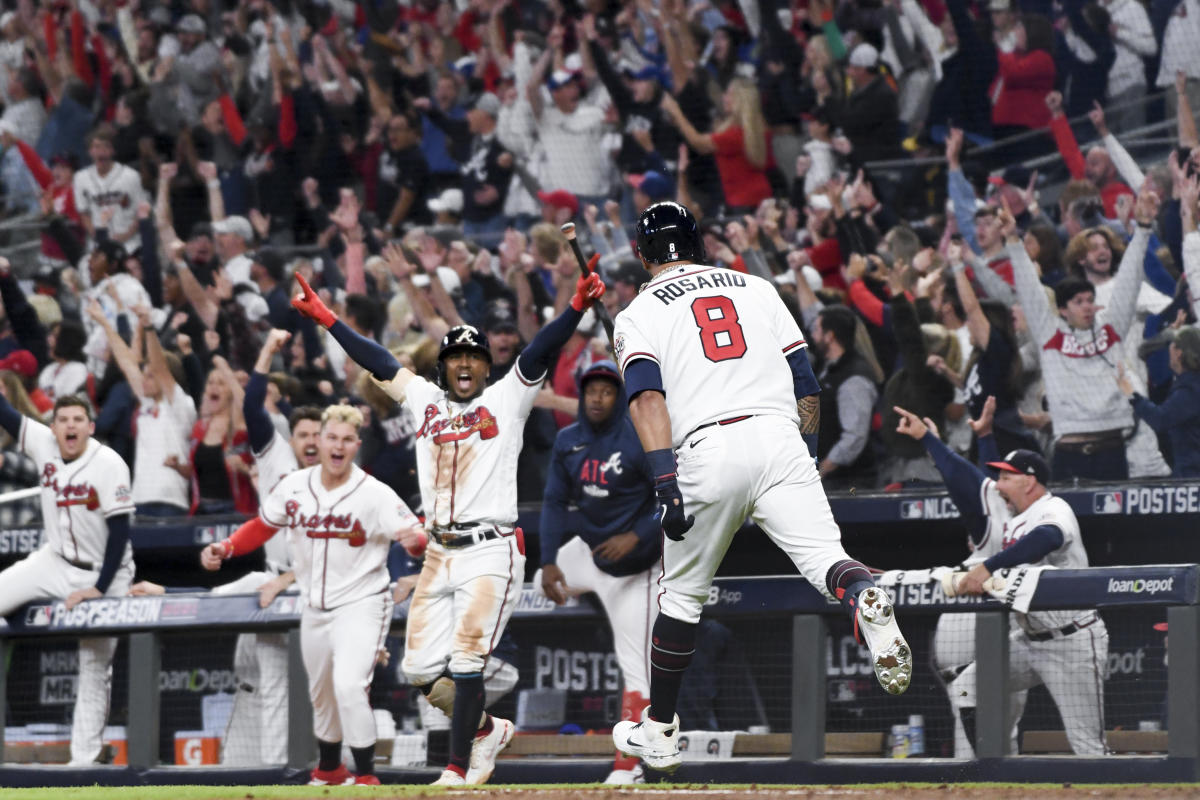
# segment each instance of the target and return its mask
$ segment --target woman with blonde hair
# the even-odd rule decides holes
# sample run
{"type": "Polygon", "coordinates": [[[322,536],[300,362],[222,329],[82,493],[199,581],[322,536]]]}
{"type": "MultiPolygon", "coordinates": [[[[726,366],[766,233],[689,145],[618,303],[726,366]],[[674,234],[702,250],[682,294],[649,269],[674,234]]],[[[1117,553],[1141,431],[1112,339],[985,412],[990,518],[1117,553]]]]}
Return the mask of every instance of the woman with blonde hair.
{"type": "Polygon", "coordinates": [[[724,117],[712,133],[700,133],[684,115],[676,99],[668,93],[663,94],[662,107],[683,136],[691,149],[697,153],[714,155],[725,199],[725,215],[730,216],[754,213],[762,201],[772,196],[772,189],[767,177],[769,145],[766,123],[762,113],[758,89],[745,78],[734,78],[723,94],[724,117]]]}

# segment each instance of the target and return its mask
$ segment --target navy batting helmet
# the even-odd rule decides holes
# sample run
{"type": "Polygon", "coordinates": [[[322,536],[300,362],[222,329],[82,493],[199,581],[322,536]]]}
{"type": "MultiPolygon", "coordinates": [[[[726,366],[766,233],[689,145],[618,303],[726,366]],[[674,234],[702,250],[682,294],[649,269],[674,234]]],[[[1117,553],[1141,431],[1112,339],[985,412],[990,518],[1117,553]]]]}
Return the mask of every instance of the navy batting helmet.
{"type": "Polygon", "coordinates": [[[636,241],[639,253],[648,263],[659,264],[680,261],[702,262],[706,257],[702,236],[694,216],[686,207],[671,201],[664,201],[649,206],[641,214],[636,226],[636,241]]]}
{"type": "Polygon", "coordinates": [[[458,325],[450,329],[443,338],[438,356],[437,376],[439,385],[443,388],[448,388],[448,382],[446,378],[445,359],[451,354],[464,351],[479,353],[491,363],[492,359],[487,336],[483,332],[471,325],[458,325]]]}

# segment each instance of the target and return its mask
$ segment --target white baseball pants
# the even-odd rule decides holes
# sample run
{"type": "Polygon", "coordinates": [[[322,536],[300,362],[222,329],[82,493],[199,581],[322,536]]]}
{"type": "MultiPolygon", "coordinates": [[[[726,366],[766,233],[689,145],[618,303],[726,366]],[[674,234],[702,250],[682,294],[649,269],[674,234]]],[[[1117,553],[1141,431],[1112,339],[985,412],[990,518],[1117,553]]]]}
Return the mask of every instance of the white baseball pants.
{"type": "Polygon", "coordinates": [[[328,611],[305,607],[301,620],[301,646],[314,715],[314,734],[320,740],[330,742],[342,741],[354,749],[375,744],[376,726],[368,695],[378,657],[390,625],[393,603],[390,590],[386,590],[328,611]]]}
{"type": "Polygon", "coordinates": [[[482,673],[486,659],[498,642],[514,609],[523,584],[525,556],[516,534],[448,551],[431,539],[425,554],[425,562],[414,590],[406,627],[406,643],[402,669],[410,682],[418,686],[430,683],[440,677],[448,665],[452,675],[482,673]]]}
{"type": "MultiPolygon", "coordinates": [[[[118,641],[116,637],[94,637],[79,639],[79,670],[76,701],[73,714],[70,763],[74,766],[90,765],[100,757],[103,746],[103,732],[109,709],[113,657],[118,641]]],[[[70,565],[45,544],[29,556],[0,572],[0,616],[6,616],[24,604],[38,600],[64,600],[74,591],[94,586],[99,570],[86,570],[70,565]]],[[[127,595],[135,572],[131,561],[119,568],[106,594],[109,598],[127,595]]]]}
{"type": "MultiPolygon", "coordinates": [[[[556,564],[562,570],[567,586],[572,589],[594,592],[600,599],[612,629],[615,654],[624,678],[624,690],[649,697],[649,657],[652,628],[657,611],[655,601],[659,589],[656,583],[657,570],[651,569],[632,575],[617,577],[604,572],[595,565],[590,547],[578,536],[559,548],[556,564]]],[[[541,591],[540,572],[534,579],[536,590],[541,591]]]]}
{"type": "Polygon", "coordinates": [[[659,610],[671,617],[688,623],[698,623],[716,571],[739,528],[748,516],[785,552],[809,583],[827,596],[826,575],[835,562],[848,559],[815,466],[795,423],[783,417],[757,416],[727,425],[711,425],[694,433],[677,449],[678,479],[686,513],[695,516],[695,525],[680,542],[665,538],[659,610]]]}
{"type": "MultiPolygon", "coordinates": [[[[288,763],[288,639],[286,633],[244,633],[238,635],[235,646],[234,669],[237,685],[233,706],[222,745],[222,765],[247,766],[288,763]]],[[[268,572],[252,572],[235,581],[213,589],[213,594],[256,594],[260,586],[277,576],[268,572]]]]}

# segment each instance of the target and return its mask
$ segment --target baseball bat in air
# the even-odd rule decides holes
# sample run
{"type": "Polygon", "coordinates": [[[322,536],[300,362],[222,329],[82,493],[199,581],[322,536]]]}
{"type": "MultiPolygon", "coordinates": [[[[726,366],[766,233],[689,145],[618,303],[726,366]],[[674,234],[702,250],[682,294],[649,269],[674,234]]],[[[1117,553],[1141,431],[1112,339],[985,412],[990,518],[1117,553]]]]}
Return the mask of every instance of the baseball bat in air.
{"type": "MultiPolygon", "coordinates": [[[[576,236],[575,222],[567,222],[561,226],[561,231],[568,241],[581,272],[585,276],[590,274],[587,260],[583,254],[576,236]]],[[[604,328],[611,348],[614,338],[614,328],[612,319],[601,301],[597,300],[592,307],[604,328]]]]}

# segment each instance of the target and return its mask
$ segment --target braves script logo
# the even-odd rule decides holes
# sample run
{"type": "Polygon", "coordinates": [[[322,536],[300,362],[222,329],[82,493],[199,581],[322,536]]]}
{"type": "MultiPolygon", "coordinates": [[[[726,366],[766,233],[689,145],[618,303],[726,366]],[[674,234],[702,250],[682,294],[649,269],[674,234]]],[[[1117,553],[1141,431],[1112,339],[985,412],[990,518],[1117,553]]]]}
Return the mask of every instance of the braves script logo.
{"type": "Polygon", "coordinates": [[[340,515],[315,513],[307,516],[302,512],[298,501],[290,500],[285,505],[285,512],[288,518],[288,528],[306,529],[305,534],[308,538],[319,539],[345,539],[351,547],[362,547],[366,542],[366,533],[360,521],[350,513],[340,515]]]}
{"type": "Polygon", "coordinates": [[[491,439],[498,435],[498,421],[484,405],[473,410],[464,412],[452,418],[441,417],[441,410],[435,404],[430,404],[426,407],[424,420],[416,435],[418,439],[429,435],[437,445],[466,439],[477,432],[481,440],[491,439]]]}
{"type": "Polygon", "coordinates": [[[1065,356],[1071,358],[1089,358],[1106,352],[1116,345],[1122,339],[1110,325],[1106,324],[1095,335],[1091,342],[1081,343],[1074,334],[1068,335],[1059,330],[1043,345],[1043,350],[1058,350],[1065,356]]]}
{"type": "Polygon", "coordinates": [[[42,487],[53,489],[57,498],[56,505],[61,508],[79,505],[84,505],[89,512],[98,509],[100,504],[98,494],[95,488],[86,483],[71,485],[60,487],[55,477],[56,467],[52,464],[46,464],[43,470],[42,487]]]}

